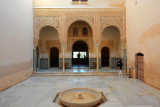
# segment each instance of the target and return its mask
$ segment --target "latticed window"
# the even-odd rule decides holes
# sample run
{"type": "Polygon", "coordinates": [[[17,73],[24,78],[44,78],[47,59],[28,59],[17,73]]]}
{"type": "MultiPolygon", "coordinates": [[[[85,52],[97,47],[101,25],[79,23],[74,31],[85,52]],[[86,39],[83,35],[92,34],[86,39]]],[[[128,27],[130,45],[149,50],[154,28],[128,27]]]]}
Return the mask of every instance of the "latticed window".
{"type": "Polygon", "coordinates": [[[89,0],[72,0],[72,4],[75,5],[87,5],[88,1],[89,0]]]}
{"type": "Polygon", "coordinates": [[[71,0],[74,1],[89,1],[87,0],[71,0]]]}
{"type": "Polygon", "coordinates": [[[73,29],[73,36],[77,36],[78,34],[78,29],[79,28],[75,27],[73,29]]]}
{"type": "Polygon", "coordinates": [[[87,27],[84,27],[83,30],[83,35],[88,35],[88,31],[87,27]]]}

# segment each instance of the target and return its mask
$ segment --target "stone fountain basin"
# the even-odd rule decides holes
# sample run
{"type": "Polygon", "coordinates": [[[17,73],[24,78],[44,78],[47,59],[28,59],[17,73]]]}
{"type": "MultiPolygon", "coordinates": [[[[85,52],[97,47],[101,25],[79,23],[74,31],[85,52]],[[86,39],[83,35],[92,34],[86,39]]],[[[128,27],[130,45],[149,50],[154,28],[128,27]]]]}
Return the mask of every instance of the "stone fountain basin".
{"type": "Polygon", "coordinates": [[[59,94],[59,99],[62,104],[68,107],[92,107],[96,105],[101,101],[102,97],[101,93],[93,89],[89,88],[71,88],[73,89],[68,89],[64,91],[59,94]]]}

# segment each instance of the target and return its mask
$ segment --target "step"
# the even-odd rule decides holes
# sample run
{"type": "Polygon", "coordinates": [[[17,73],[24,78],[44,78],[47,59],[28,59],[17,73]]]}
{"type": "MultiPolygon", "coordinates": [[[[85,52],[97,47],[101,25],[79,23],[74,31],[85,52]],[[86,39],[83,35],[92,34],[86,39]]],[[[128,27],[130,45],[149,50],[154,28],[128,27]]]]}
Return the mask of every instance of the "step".
{"type": "MultiPolygon", "coordinates": [[[[105,73],[101,72],[100,73],[94,72],[89,72],[83,73],[79,72],[75,73],[69,72],[71,73],[64,73],[60,72],[62,73],[34,73],[33,76],[118,76],[118,73],[116,72],[109,72],[105,73]]],[[[123,73],[123,76],[128,76],[128,74],[127,73],[123,73]]]]}

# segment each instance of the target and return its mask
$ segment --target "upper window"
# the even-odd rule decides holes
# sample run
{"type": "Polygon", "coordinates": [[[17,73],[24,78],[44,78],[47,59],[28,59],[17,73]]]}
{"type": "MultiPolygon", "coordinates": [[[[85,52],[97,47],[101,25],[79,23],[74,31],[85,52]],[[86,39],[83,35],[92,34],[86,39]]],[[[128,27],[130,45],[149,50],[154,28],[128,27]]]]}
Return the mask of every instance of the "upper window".
{"type": "Polygon", "coordinates": [[[75,27],[73,29],[73,36],[78,36],[78,29],[79,28],[75,27]]]}
{"type": "Polygon", "coordinates": [[[87,5],[88,1],[89,0],[72,0],[72,4],[75,5],[87,5]]]}
{"type": "Polygon", "coordinates": [[[84,36],[88,35],[88,31],[87,27],[84,27],[83,30],[83,35],[86,35],[84,36]]]}

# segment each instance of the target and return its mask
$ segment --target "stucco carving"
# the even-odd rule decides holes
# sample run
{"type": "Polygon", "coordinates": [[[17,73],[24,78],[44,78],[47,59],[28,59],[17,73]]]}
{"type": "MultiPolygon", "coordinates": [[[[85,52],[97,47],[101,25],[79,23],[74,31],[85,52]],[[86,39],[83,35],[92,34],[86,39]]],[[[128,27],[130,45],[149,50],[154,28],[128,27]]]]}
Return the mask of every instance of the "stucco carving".
{"type": "MultiPolygon", "coordinates": [[[[106,27],[111,26],[111,25],[116,26],[120,29],[123,34],[124,30],[124,21],[123,16],[100,16],[100,20],[101,28],[102,29],[104,30],[106,27]]],[[[103,32],[103,31],[102,30],[102,32],[103,32]]]]}
{"type": "Polygon", "coordinates": [[[60,17],[59,16],[55,16],[53,17],[35,17],[35,20],[36,32],[39,33],[40,29],[45,26],[50,26],[55,27],[59,32],[60,30],[60,17]]]}
{"type": "Polygon", "coordinates": [[[94,17],[90,16],[66,16],[66,24],[69,28],[69,24],[70,25],[74,22],[80,20],[87,21],[89,25],[90,24],[92,28],[94,24],[94,17]]]}
{"type": "Polygon", "coordinates": [[[38,44],[38,39],[33,39],[34,48],[36,48],[38,44]]]}

